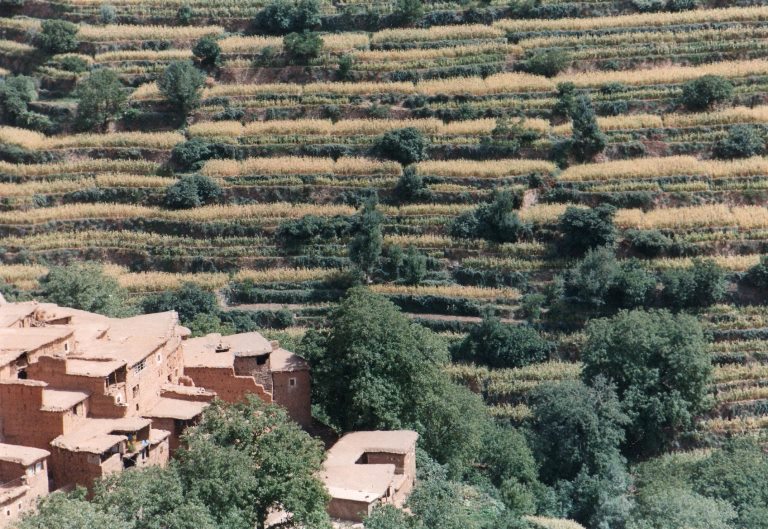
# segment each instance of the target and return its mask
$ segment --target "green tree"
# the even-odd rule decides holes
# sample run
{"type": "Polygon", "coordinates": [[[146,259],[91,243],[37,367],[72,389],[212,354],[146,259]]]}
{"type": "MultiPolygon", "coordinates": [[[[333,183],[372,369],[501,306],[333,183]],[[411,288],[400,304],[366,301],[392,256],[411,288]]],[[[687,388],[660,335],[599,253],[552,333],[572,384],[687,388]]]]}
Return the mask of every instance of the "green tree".
{"type": "Polygon", "coordinates": [[[551,349],[551,344],[546,340],[532,327],[524,325],[511,325],[502,323],[498,318],[490,314],[486,314],[481,323],[472,327],[456,351],[455,356],[458,361],[472,362],[494,368],[515,368],[542,361],[546,359],[551,349]]]}
{"type": "Polygon", "coordinates": [[[215,293],[198,286],[194,283],[186,282],[179,289],[148,296],[142,302],[142,308],[145,313],[161,312],[175,310],[182,322],[192,322],[198,314],[218,314],[219,308],[215,293]]]}
{"type": "Polygon", "coordinates": [[[198,169],[204,161],[214,157],[214,150],[211,144],[202,138],[193,138],[182,143],[177,144],[172,150],[171,155],[171,159],[180,171],[186,171],[198,169]]]}
{"type": "Polygon", "coordinates": [[[301,0],[294,2],[287,0],[271,0],[256,16],[252,24],[254,31],[280,35],[292,32],[300,32],[313,30],[319,28],[321,24],[321,6],[319,0],[301,0]]]}
{"type": "Polygon", "coordinates": [[[328,498],[325,488],[317,476],[321,469],[324,453],[322,443],[312,438],[287,416],[287,412],[278,406],[265,404],[256,396],[248,396],[245,402],[229,405],[217,401],[207,408],[200,423],[184,432],[184,446],[177,454],[179,473],[188,495],[197,499],[205,505],[219,526],[231,529],[264,529],[268,515],[276,507],[290,513],[290,519],[283,527],[331,528],[325,508],[328,498]]]}
{"type": "Polygon", "coordinates": [[[176,469],[174,465],[170,468],[150,467],[110,475],[95,483],[93,503],[99,506],[103,512],[115,514],[130,524],[131,529],[217,529],[216,523],[204,505],[196,497],[187,495],[176,469]]]}
{"type": "Polygon", "coordinates": [[[568,207],[563,215],[559,218],[558,229],[562,235],[559,245],[560,252],[565,255],[574,256],[582,256],[589,250],[596,247],[613,245],[616,237],[616,231],[613,220],[616,209],[612,206],[605,204],[590,209],[573,207],[568,207]]]}
{"type": "Polygon", "coordinates": [[[63,20],[51,19],[42,21],[41,30],[37,35],[35,39],[36,45],[45,51],[51,54],[57,54],[77,51],[78,46],[77,36],[78,30],[78,25],[63,20]]]}
{"type": "Polygon", "coordinates": [[[169,64],[159,77],[157,81],[158,86],[165,99],[179,112],[186,115],[197,106],[200,100],[200,95],[206,76],[199,70],[194,65],[189,59],[184,61],[175,61],[169,64]]]}
{"type": "Polygon", "coordinates": [[[625,437],[624,426],[628,424],[629,418],[623,411],[614,389],[603,378],[597,377],[592,388],[580,381],[567,381],[556,383],[545,383],[535,389],[530,398],[533,417],[531,427],[534,437],[533,445],[538,460],[542,462],[540,473],[544,483],[555,484],[560,480],[573,481],[583,469],[590,474],[598,473],[603,462],[612,459],[623,460],[620,453],[620,446],[625,437]]]}
{"type": "Polygon", "coordinates": [[[501,243],[510,242],[516,242],[529,231],[529,227],[521,221],[515,210],[521,206],[521,197],[507,190],[495,190],[490,203],[479,206],[475,212],[477,223],[477,231],[476,235],[487,240],[501,243]]]}
{"type": "Polygon", "coordinates": [[[307,64],[309,60],[316,58],[319,56],[323,46],[323,40],[318,32],[304,31],[300,33],[296,32],[285,35],[283,39],[283,47],[290,61],[296,64],[307,64]]]}
{"type": "Polygon", "coordinates": [[[192,50],[193,55],[198,63],[202,66],[208,68],[215,68],[221,66],[221,48],[216,38],[209,35],[203,37],[197,41],[192,50]]]}
{"type": "Polygon", "coordinates": [[[747,272],[744,279],[746,283],[757,288],[764,289],[768,288],[768,255],[762,255],[760,259],[759,263],[750,268],[747,272]]]}
{"type": "Polygon", "coordinates": [[[187,26],[191,25],[194,12],[191,6],[187,3],[183,3],[178,9],[176,15],[176,19],[181,26],[187,26]]]}
{"type": "Polygon", "coordinates": [[[733,522],[736,517],[733,507],[726,501],[710,499],[690,491],[682,489],[673,489],[660,492],[641,497],[637,507],[633,513],[632,519],[627,526],[628,529],[733,529],[733,522]]]}
{"type": "Polygon", "coordinates": [[[666,306],[675,310],[703,307],[709,306],[720,301],[724,298],[727,288],[724,270],[712,259],[695,258],[690,268],[666,270],[662,275],[661,279],[663,286],[662,299],[666,306]]]}
{"type": "Polygon", "coordinates": [[[424,16],[424,5],[422,0],[397,0],[394,9],[394,15],[400,24],[405,26],[412,25],[424,16]]]}
{"type": "Polygon", "coordinates": [[[716,141],[713,148],[713,154],[716,158],[723,159],[728,159],[747,158],[753,156],[761,155],[765,150],[765,141],[762,134],[756,127],[749,125],[735,125],[729,128],[727,136],[716,141]]]}
{"type": "Polygon", "coordinates": [[[613,318],[592,320],[587,327],[587,341],[582,352],[583,376],[586,383],[594,384],[598,377],[605,376],[615,384],[624,409],[631,419],[624,450],[631,455],[651,454],[664,449],[686,428],[691,427],[693,416],[707,408],[707,391],[712,369],[702,327],[694,317],[682,314],[676,315],[664,310],[619,312],[613,318]]]}
{"type": "Polygon", "coordinates": [[[16,526],[19,529],[133,529],[132,523],[122,519],[115,513],[106,513],[99,510],[96,505],[85,499],[86,490],[79,489],[73,493],[58,493],[49,495],[41,500],[36,511],[26,514],[16,526]]]}
{"type": "Polygon", "coordinates": [[[29,110],[28,105],[38,97],[37,89],[33,78],[19,75],[9,77],[5,79],[0,79],[0,118],[10,124],[18,126],[26,127],[45,132],[53,126],[50,119],[43,115],[29,110]]]}
{"type": "Polygon", "coordinates": [[[96,263],[87,262],[54,267],[40,281],[43,298],[59,305],[102,314],[113,317],[126,316],[132,312],[128,304],[127,293],[118,283],[116,279],[105,274],[101,265],[96,263]]]}
{"type": "Polygon", "coordinates": [[[116,73],[109,69],[97,69],[77,85],[75,94],[78,99],[76,125],[81,130],[91,130],[95,129],[102,130],[109,120],[118,117],[125,107],[127,99],[125,91],[116,73]]]}
{"type": "Polygon", "coordinates": [[[381,225],[383,221],[383,217],[376,207],[376,201],[372,199],[365,202],[356,221],[355,234],[349,244],[349,258],[360,270],[369,275],[371,274],[378,263],[381,255],[383,244],[383,238],[381,225]]]}
{"type": "Polygon", "coordinates": [[[313,371],[313,400],[326,415],[331,423],[343,431],[412,428],[420,433],[422,446],[440,463],[449,464],[452,472],[459,474],[465,471],[470,462],[477,458],[484,432],[490,423],[482,401],[468,390],[451,382],[441,368],[449,361],[445,343],[425,328],[412,322],[389,301],[361,287],[349,289],[347,296],[330,318],[330,330],[326,333],[307,333],[299,353],[309,360],[313,371]]]}
{"type": "Polygon", "coordinates": [[[428,141],[418,129],[411,127],[396,129],[387,132],[377,139],[374,146],[374,150],[382,157],[393,160],[406,165],[427,159],[428,141]]]}
{"type": "Polygon", "coordinates": [[[576,107],[576,88],[574,83],[570,82],[563,82],[557,84],[557,101],[552,109],[553,116],[568,119],[570,120],[576,107]]]}
{"type": "Polygon", "coordinates": [[[407,202],[428,201],[432,198],[432,194],[422,176],[418,174],[414,167],[409,166],[404,168],[400,177],[394,190],[394,194],[398,201],[403,202],[407,202]]]}
{"type": "Polygon", "coordinates": [[[562,71],[567,65],[570,60],[568,54],[559,49],[550,49],[548,50],[538,50],[527,53],[522,63],[522,69],[526,72],[537,75],[542,75],[548,77],[553,77],[562,71]]]}
{"type": "Polygon", "coordinates": [[[571,148],[573,153],[578,160],[583,162],[591,160],[596,155],[603,151],[607,144],[607,138],[600,130],[591,100],[588,96],[583,95],[575,98],[575,104],[571,112],[572,122],[572,131],[571,148]]]}
{"type": "Polygon", "coordinates": [[[415,529],[421,526],[415,518],[402,510],[391,505],[385,505],[374,508],[371,514],[364,521],[364,525],[366,529],[415,529]]]}
{"type": "Polygon", "coordinates": [[[729,80],[723,77],[714,75],[707,75],[688,82],[684,84],[681,97],[682,103],[688,110],[697,111],[706,110],[716,103],[723,102],[730,99],[733,93],[733,85],[729,80]]]}
{"type": "Polygon", "coordinates": [[[221,186],[210,177],[203,175],[196,174],[192,175],[184,176],[166,189],[164,201],[166,206],[171,209],[186,209],[198,207],[216,202],[222,194],[221,186]]]}
{"type": "Polygon", "coordinates": [[[418,251],[414,246],[410,246],[403,257],[401,274],[404,282],[409,285],[418,285],[423,280],[427,273],[427,257],[418,251]]]}

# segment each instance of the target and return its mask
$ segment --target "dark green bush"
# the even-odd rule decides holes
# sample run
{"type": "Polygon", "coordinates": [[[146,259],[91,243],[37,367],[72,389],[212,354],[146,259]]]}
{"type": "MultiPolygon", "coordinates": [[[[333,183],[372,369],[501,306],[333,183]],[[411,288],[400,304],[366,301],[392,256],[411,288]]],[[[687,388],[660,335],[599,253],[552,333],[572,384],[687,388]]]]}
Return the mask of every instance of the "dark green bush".
{"type": "Polygon", "coordinates": [[[400,25],[411,25],[420,19],[424,14],[424,6],[422,0],[397,0],[394,9],[394,16],[400,25]]]}
{"type": "Polygon", "coordinates": [[[689,110],[700,111],[709,108],[716,103],[728,100],[732,97],[733,91],[733,85],[729,80],[723,77],[714,75],[707,75],[702,77],[688,82],[684,84],[681,99],[683,105],[689,110]]]}
{"type": "Polygon", "coordinates": [[[594,156],[602,152],[607,144],[607,137],[600,131],[590,97],[583,95],[576,98],[574,107],[571,114],[572,120],[572,131],[571,146],[573,154],[578,160],[583,162],[591,160],[594,156]]]}
{"type": "Polygon", "coordinates": [[[290,33],[283,38],[284,49],[290,61],[297,64],[305,64],[311,59],[318,57],[323,47],[323,41],[318,32],[304,31],[300,33],[290,33]]]}
{"type": "Polygon", "coordinates": [[[74,73],[82,73],[89,70],[89,64],[82,57],[75,55],[67,55],[57,60],[57,66],[62,70],[74,73]]]}
{"type": "Polygon", "coordinates": [[[340,81],[349,81],[351,76],[351,70],[354,62],[352,56],[348,54],[344,54],[339,58],[338,63],[337,76],[340,81]]]}
{"type": "Polygon", "coordinates": [[[193,55],[198,63],[203,67],[214,68],[220,66],[221,62],[221,48],[216,38],[212,36],[204,36],[196,42],[192,50],[193,55]]]}
{"type": "Polygon", "coordinates": [[[663,286],[662,299],[666,306],[675,310],[706,307],[718,302],[724,298],[727,285],[724,272],[712,259],[694,259],[693,267],[685,269],[674,269],[663,272],[661,279],[663,286]]]}
{"type": "Polygon", "coordinates": [[[143,313],[152,313],[169,311],[173,310],[177,312],[182,323],[192,322],[198,314],[219,314],[219,307],[216,296],[213,292],[204,289],[192,283],[185,283],[179,289],[148,296],[142,302],[143,313]]]}
{"type": "Polygon", "coordinates": [[[561,72],[567,65],[569,61],[569,57],[567,53],[559,49],[551,49],[549,50],[528,52],[521,65],[522,70],[528,73],[550,77],[554,76],[561,72]]]}
{"type": "Polygon", "coordinates": [[[416,171],[413,167],[406,167],[403,172],[394,190],[394,197],[400,202],[406,202],[429,201],[432,197],[432,193],[429,189],[424,180],[416,171]]]}
{"type": "Polygon", "coordinates": [[[768,256],[763,255],[760,259],[760,262],[749,269],[744,278],[747,283],[755,287],[763,289],[768,289],[768,256]]]}
{"type": "Polygon", "coordinates": [[[273,0],[257,14],[252,24],[253,31],[257,33],[283,34],[313,30],[321,26],[321,15],[320,2],[316,0],[301,0],[294,2],[287,0],[273,0]]]}
{"type": "Polygon", "coordinates": [[[546,359],[552,347],[536,330],[529,326],[504,324],[497,318],[487,314],[481,323],[473,327],[467,336],[456,349],[453,356],[456,361],[471,362],[493,368],[517,368],[533,363],[540,362],[546,359]]]}
{"type": "Polygon", "coordinates": [[[194,14],[192,7],[188,3],[184,3],[178,8],[176,15],[176,19],[180,26],[187,26],[191,25],[194,14]]]}
{"type": "Polygon", "coordinates": [[[418,129],[411,127],[396,129],[389,131],[378,138],[375,143],[374,149],[377,154],[385,158],[393,160],[405,165],[421,161],[427,158],[427,153],[428,141],[418,129]]]}
{"type": "Polygon", "coordinates": [[[194,65],[189,59],[185,61],[175,61],[169,64],[159,77],[157,81],[158,86],[165,99],[179,112],[186,115],[199,104],[201,90],[205,80],[205,75],[199,70],[194,65]]]}
{"type": "Polygon", "coordinates": [[[632,250],[645,257],[653,258],[663,254],[672,246],[673,242],[669,237],[657,230],[628,230],[625,234],[625,238],[632,250]]]}
{"type": "Polygon", "coordinates": [[[189,176],[184,176],[175,183],[167,188],[164,200],[165,206],[171,209],[187,209],[213,203],[217,201],[221,195],[221,188],[217,182],[207,176],[201,175],[191,175],[189,176]]]}
{"type": "Polygon", "coordinates": [[[56,20],[50,19],[42,22],[41,29],[35,39],[35,44],[45,51],[51,54],[56,54],[72,52],[76,51],[78,47],[77,35],[78,29],[78,25],[62,20],[56,20]]]}
{"type": "Polygon", "coordinates": [[[727,136],[717,141],[713,148],[713,156],[720,159],[728,159],[745,158],[762,154],[765,150],[765,141],[762,134],[756,127],[749,125],[735,125],[730,128],[727,136]]]}
{"type": "Polygon", "coordinates": [[[515,210],[521,206],[521,197],[506,190],[494,191],[492,202],[484,204],[472,211],[468,211],[458,216],[450,225],[449,232],[454,238],[472,238],[479,237],[490,241],[502,243],[509,242],[515,242],[530,235],[530,226],[521,221],[515,210]]]}
{"type": "Polygon", "coordinates": [[[172,149],[171,156],[171,160],[180,170],[184,171],[193,170],[199,168],[200,163],[213,157],[213,150],[210,144],[206,141],[200,138],[193,138],[177,145],[172,149]]]}
{"type": "Polygon", "coordinates": [[[559,246],[560,253],[564,255],[577,256],[584,255],[589,249],[614,244],[616,233],[613,221],[616,209],[609,205],[601,205],[591,209],[568,207],[566,211],[559,219],[558,229],[562,235],[559,246]]]}
{"type": "Polygon", "coordinates": [[[118,76],[115,72],[106,68],[93,71],[85,80],[78,84],[75,94],[78,98],[76,125],[81,130],[102,129],[109,120],[118,117],[126,106],[127,96],[118,76]]]}

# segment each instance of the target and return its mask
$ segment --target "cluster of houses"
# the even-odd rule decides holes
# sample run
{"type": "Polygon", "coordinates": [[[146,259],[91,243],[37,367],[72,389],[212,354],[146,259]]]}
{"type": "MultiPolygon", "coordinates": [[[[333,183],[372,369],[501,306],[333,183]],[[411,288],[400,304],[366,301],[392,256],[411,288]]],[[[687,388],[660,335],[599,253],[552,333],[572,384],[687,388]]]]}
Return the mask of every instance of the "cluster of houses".
{"type": "MultiPolygon", "coordinates": [[[[213,334],[193,339],[173,311],[118,319],[46,303],[31,302],[5,303],[0,297],[0,529],[12,526],[21,513],[34,508],[39,498],[57,490],[66,490],[76,485],[89,487],[102,476],[134,467],[166,464],[177,448],[184,429],[196,423],[214,397],[233,403],[251,394],[284,407],[298,424],[312,432],[310,369],[305,360],[256,332],[224,336],[213,334]]],[[[346,435],[329,449],[321,476],[331,496],[328,512],[337,519],[359,521],[376,505],[383,503],[401,505],[414,484],[416,433],[407,431],[391,432],[357,432],[346,435]]]]}

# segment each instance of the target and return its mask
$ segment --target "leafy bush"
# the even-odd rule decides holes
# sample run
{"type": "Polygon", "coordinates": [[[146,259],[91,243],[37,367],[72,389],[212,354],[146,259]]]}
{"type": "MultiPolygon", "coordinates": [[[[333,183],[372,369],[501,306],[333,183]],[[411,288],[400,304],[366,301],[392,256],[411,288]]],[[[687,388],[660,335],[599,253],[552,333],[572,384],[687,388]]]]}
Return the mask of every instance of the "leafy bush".
{"type": "Polygon", "coordinates": [[[632,0],[631,2],[633,6],[641,12],[655,12],[663,10],[666,6],[666,0],[632,0]]]}
{"type": "Polygon", "coordinates": [[[574,256],[582,255],[592,248],[614,244],[616,231],[613,221],[616,209],[609,205],[601,205],[591,209],[568,207],[564,214],[559,219],[558,228],[562,236],[559,247],[562,254],[574,256]]]}
{"type": "Polygon", "coordinates": [[[355,234],[348,245],[349,259],[364,273],[370,274],[378,263],[382,251],[383,241],[382,227],[383,215],[376,209],[377,203],[374,197],[365,202],[355,221],[355,234]]]}
{"type": "Polygon", "coordinates": [[[78,43],[76,36],[78,31],[78,26],[70,22],[59,20],[48,19],[42,22],[41,29],[35,39],[35,44],[45,51],[51,54],[57,54],[77,51],[78,43]]]}
{"type": "Polygon", "coordinates": [[[111,24],[115,22],[117,13],[116,8],[112,5],[108,4],[104,4],[100,6],[99,13],[99,19],[102,24],[111,24]]]}
{"type": "Polygon", "coordinates": [[[594,156],[603,151],[607,143],[607,137],[600,131],[591,101],[588,96],[583,95],[576,98],[574,106],[571,113],[573,130],[571,142],[572,151],[578,160],[583,162],[591,160],[594,156]]]}
{"type": "Polygon", "coordinates": [[[411,25],[420,19],[424,14],[424,5],[422,0],[397,0],[395,5],[393,14],[400,25],[411,25]]]}
{"type": "Polygon", "coordinates": [[[351,228],[350,220],[345,217],[320,217],[312,215],[307,215],[300,218],[283,221],[277,228],[275,236],[276,240],[288,247],[297,249],[302,246],[322,240],[329,240],[347,235],[351,228]]]}
{"type": "Polygon", "coordinates": [[[574,83],[570,82],[563,82],[557,84],[557,101],[552,109],[552,115],[558,117],[570,119],[576,104],[576,88],[574,83]]]}
{"type": "Polygon", "coordinates": [[[768,256],[760,256],[760,262],[749,269],[744,278],[747,283],[755,287],[763,289],[768,289],[768,256]]]}
{"type": "Polygon", "coordinates": [[[218,67],[221,63],[221,49],[216,38],[212,36],[204,36],[196,42],[192,50],[194,56],[199,64],[205,67],[218,67]]]}
{"type": "Polygon", "coordinates": [[[427,153],[428,141],[418,129],[411,127],[406,128],[396,129],[387,132],[378,138],[375,143],[374,150],[382,157],[393,160],[406,165],[427,159],[427,153]]]}
{"type": "Polygon", "coordinates": [[[524,71],[532,74],[541,75],[548,77],[553,77],[562,71],[567,65],[569,61],[569,57],[567,53],[558,49],[553,49],[549,50],[528,52],[521,66],[524,71]]]}
{"type": "Polygon", "coordinates": [[[451,236],[457,238],[472,238],[479,237],[488,240],[501,243],[518,241],[530,234],[530,226],[521,221],[515,210],[520,207],[521,201],[520,196],[506,190],[498,190],[494,192],[492,202],[484,204],[474,210],[465,212],[454,219],[449,228],[451,236]]]}
{"type": "Polygon", "coordinates": [[[52,122],[47,116],[28,110],[29,103],[37,99],[37,91],[34,80],[30,77],[19,75],[0,80],[0,117],[10,124],[45,132],[52,128],[52,122]]]}
{"type": "Polygon", "coordinates": [[[176,145],[172,150],[171,155],[171,160],[183,171],[198,169],[201,163],[213,157],[213,150],[210,144],[206,141],[200,138],[194,138],[176,145]]]}
{"type": "Polygon", "coordinates": [[[192,175],[183,177],[174,184],[167,188],[164,200],[166,207],[173,209],[188,209],[212,203],[218,200],[221,195],[221,188],[218,183],[209,177],[202,175],[192,175]]]}
{"type": "Polygon", "coordinates": [[[180,26],[187,26],[191,25],[194,14],[192,7],[188,3],[184,3],[178,8],[176,15],[176,19],[180,26]]]}
{"type": "Polygon", "coordinates": [[[175,61],[168,65],[159,77],[157,83],[161,92],[168,102],[180,112],[185,115],[197,106],[200,100],[200,93],[205,80],[205,75],[193,65],[190,60],[184,61],[175,61]]]}
{"type": "Polygon", "coordinates": [[[716,158],[727,159],[745,158],[762,154],[765,150],[765,141],[761,133],[756,127],[749,125],[735,125],[730,128],[726,137],[721,139],[716,142],[713,148],[713,154],[716,158]]]}
{"type": "Polygon", "coordinates": [[[399,202],[410,202],[427,201],[431,199],[432,194],[421,175],[419,175],[413,167],[406,167],[398,181],[394,191],[394,195],[399,202]]]}
{"type": "Polygon", "coordinates": [[[351,76],[351,70],[354,63],[353,57],[348,54],[344,54],[339,58],[338,63],[337,76],[340,81],[349,81],[351,76]]]}
{"type": "Polygon", "coordinates": [[[633,250],[645,257],[653,258],[663,254],[672,246],[673,242],[669,237],[657,230],[628,230],[625,234],[625,239],[633,250]]]}
{"type": "Polygon", "coordinates": [[[252,24],[253,31],[274,34],[286,34],[292,32],[299,32],[312,30],[318,28],[321,24],[321,8],[319,0],[300,0],[293,2],[286,0],[273,0],[257,14],[252,24]]]}
{"type": "Polygon", "coordinates": [[[177,312],[182,323],[191,323],[200,314],[218,314],[219,308],[215,294],[192,283],[185,283],[179,289],[149,296],[142,301],[142,308],[145,313],[165,312],[173,310],[177,312]]]}
{"type": "Polygon", "coordinates": [[[725,295],[727,285],[724,272],[712,259],[694,259],[693,267],[685,269],[676,269],[665,271],[661,278],[663,286],[662,299],[666,306],[676,310],[709,306],[722,300],[725,295]]]}
{"type": "Polygon", "coordinates": [[[669,11],[678,12],[688,10],[696,9],[700,4],[699,0],[668,0],[666,6],[669,11]]]}
{"type": "Polygon", "coordinates": [[[77,109],[76,125],[80,130],[90,130],[96,128],[101,128],[111,119],[119,116],[125,107],[127,96],[117,74],[112,70],[104,68],[96,70],[78,85],[74,94],[79,98],[77,109]]]}
{"type": "Polygon", "coordinates": [[[128,301],[127,293],[119,284],[116,279],[105,274],[103,268],[99,263],[77,263],[66,266],[52,267],[40,282],[44,299],[59,305],[98,313],[113,317],[128,316],[131,311],[128,301]]]}
{"type": "Polygon", "coordinates": [[[301,64],[305,64],[311,59],[318,57],[323,47],[323,41],[318,32],[304,31],[300,33],[290,33],[283,38],[283,46],[288,57],[291,62],[301,64]]]}
{"type": "Polygon", "coordinates": [[[497,318],[491,315],[486,315],[481,323],[473,327],[454,353],[454,360],[466,362],[472,362],[494,368],[515,368],[542,361],[546,359],[551,349],[551,344],[546,340],[533,328],[525,325],[512,325],[504,324],[497,318]]]}
{"type": "Polygon", "coordinates": [[[683,90],[681,100],[683,105],[689,110],[700,111],[709,108],[716,103],[728,100],[732,97],[733,91],[733,85],[729,80],[723,77],[714,75],[707,75],[702,77],[688,82],[683,85],[683,90]]]}
{"type": "Polygon", "coordinates": [[[81,57],[76,55],[67,55],[57,60],[57,66],[62,70],[74,73],[82,73],[89,70],[89,65],[87,61],[81,57]]]}

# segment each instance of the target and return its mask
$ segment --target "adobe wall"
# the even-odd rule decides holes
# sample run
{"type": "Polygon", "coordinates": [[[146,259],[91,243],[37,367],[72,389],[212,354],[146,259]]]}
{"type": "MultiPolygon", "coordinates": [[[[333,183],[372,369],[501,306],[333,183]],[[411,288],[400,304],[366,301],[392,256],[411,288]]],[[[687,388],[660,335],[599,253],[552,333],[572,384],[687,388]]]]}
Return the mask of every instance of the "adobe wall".
{"type": "Polygon", "coordinates": [[[37,362],[40,357],[45,355],[64,354],[73,350],[73,339],[71,333],[70,335],[53,341],[35,350],[28,353],[28,359],[30,364],[37,362]]]}
{"type": "Polygon", "coordinates": [[[127,415],[135,416],[147,411],[155,405],[162,392],[162,386],[167,383],[175,383],[183,373],[182,355],[179,338],[174,337],[164,346],[154,351],[144,358],[144,369],[138,372],[135,366],[128,366],[126,377],[126,401],[128,406],[127,415]]]}
{"type": "Polygon", "coordinates": [[[183,432],[183,429],[177,428],[176,420],[172,418],[151,418],[153,428],[167,431],[171,434],[166,442],[168,445],[170,452],[173,453],[180,447],[180,437],[183,432]]]}
{"type": "Polygon", "coordinates": [[[85,391],[90,393],[90,414],[96,418],[123,418],[126,414],[128,408],[116,404],[113,396],[105,394],[106,388],[106,379],[101,377],[89,377],[66,374],[66,360],[62,358],[44,356],[39,358],[38,362],[30,365],[27,371],[30,379],[40,380],[48,383],[51,388],[75,391],[85,391]]]}
{"type": "Polygon", "coordinates": [[[312,425],[311,406],[311,378],[308,371],[296,371],[292,372],[272,372],[273,386],[273,395],[274,401],[287,409],[290,416],[304,428],[308,428],[312,425]],[[290,386],[290,380],[295,378],[295,386],[290,386]]]}
{"type": "Polygon", "coordinates": [[[50,472],[56,489],[70,485],[80,485],[91,490],[94,481],[103,476],[123,470],[122,456],[118,453],[114,454],[102,462],[99,455],[82,452],[72,452],[56,447],[51,447],[50,472]]]}
{"type": "Polygon", "coordinates": [[[357,501],[345,499],[332,498],[328,504],[327,513],[333,518],[355,522],[362,522],[364,518],[368,516],[377,502],[370,503],[363,501],[357,501]]]}
{"type": "Polygon", "coordinates": [[[48,450],[48,445],[52,439],[62,434],[64,428],[62,414],[43,412],[39,410],[42,405],[42,392],[46,384],[32,381],[19,381],[15,384],[8,383],[0,384],[0,417],[2,421],[2,436],[5,443],[29,446],[48,450]]]}
{"type": "Polygon", "coordinates": [[[263,386],[257,384],[253,377],[245,377],[235,376],[233,368],[185,367],[184,371],[186,375],[193,379],[196,386],[215,391],[220,399],[230,403],[241,401],[249,393],[256,395],[264,401],[270,403],[272,402],[272,396],[265,392],[263,386]]]}

